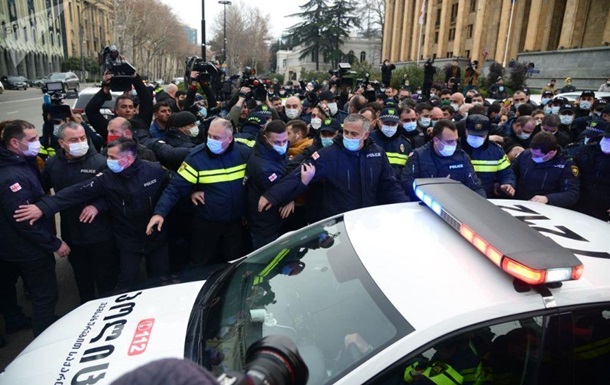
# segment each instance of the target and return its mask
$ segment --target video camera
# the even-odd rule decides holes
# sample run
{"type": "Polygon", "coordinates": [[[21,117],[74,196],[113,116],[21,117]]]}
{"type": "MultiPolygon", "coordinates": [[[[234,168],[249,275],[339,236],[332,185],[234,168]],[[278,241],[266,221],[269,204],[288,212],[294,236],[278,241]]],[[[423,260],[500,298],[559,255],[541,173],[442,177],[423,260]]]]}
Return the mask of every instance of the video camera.
{"type": "Polygon", "coordinates": [[[193,56],[186,59],[185,68],[186,68],[184,77],[186,84],[190,85],[190,83],[194,80],[198,82],[204,82],[211,83],[220,81],[220,75],[218,70],[214,64],[210,62],[206,62],[203,58],[197,56],[193,56]],[[199,72],[197,79],[191,79],[191,71],[195,71],[199,72]]]}
{"type": "Polygon", "coordinates": [[[246,354],[246,363],[244,373],[237,373],[231,372],[223,374],[217,379],[220,385],[261,385],[265,384],[280,385],[304,385],[308,382],[309,372],[307,366],[300,355],[296,346],[288,337],[277,335],[271,335],[257,341],[248,348],[246,354]]]}
{"type": "Polygon", "coordinates": [[[341,88],[346,87],[353,87],[354,78],[351,76],[357,73],[351,70],[351,65],[348,63],[338,63],[338,69],[334,70],[329,70],[329,73],[337,78],[335,82],[336,86],[341,88]]]}
{"type": "Polygon", "coordinates": [[[241,76],[240,81],[240,87],[249,87],[252,91],[245,95],[246,99],[254,98],[256,101],[265,102],[267,95],[264,82],[261,80],[255,77],[256,73],[256,70],[250,67],[246,66],[241,76]]]}
{"type": "Polygon", "coordinates": [[[122,58],[116,46],[112,45],[104,48],[98,55],[98,59],[103,74],[107,71],[113,75],[110,81],[111,90],[124,92],[132,90],[132,82],[131,77],[136,73],[136,69],[128,62],[122,58]]]}
{"type": "Polygon", "coordinates": [[[375,80],[370,82],[370,77],[369,73],[365,73],[365,77],[356,79],[356,88],[363,88],[364,90],[363,96],[365,96],[370,102],[375,100],[376,93],[381,87],[381,83],[375,80]],[[373,88],[369,88],[370,85],[373,88]]]}
{"type": "Polygon", "coordinates": [[[43,112],[46,114],[51,114],[51,119],[56,120],[64,120],[68,118],[72,115],[70,106],[63,104],[63,100],[67,96],[64,92],[64,85],[60,80],[55,82],[47,82],[45,85],[47,93],[44,97],[44,103],[43,112]]]}

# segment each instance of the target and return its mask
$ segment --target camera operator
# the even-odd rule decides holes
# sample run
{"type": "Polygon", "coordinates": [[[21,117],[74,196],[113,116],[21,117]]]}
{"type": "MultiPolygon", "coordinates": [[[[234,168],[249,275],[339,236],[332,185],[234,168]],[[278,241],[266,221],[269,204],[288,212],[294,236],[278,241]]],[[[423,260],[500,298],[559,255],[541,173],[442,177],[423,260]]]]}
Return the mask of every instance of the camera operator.
{"type": "Polygon", "coordinates": [[[252,111],[256,108],[257,104],[254,99],[250,99],[246,100],[247,95],[251,93],[251,89],[248,87],[241,87],[238,93],[232,98],[235,99],[236,97],[236,102],[234,104],[230,102],[229,105],[233,104],[226,118],[232,122],[235,128],[239,131],[241,131],[241,129],[246,123],[246,119],[251,111],[252,111]]]}
{"type": "Polygon", "coordinates": [[[186,111],[192,111],[191,108],[195,103],[195,99],[197,92],[198,85],[200,86],[207,100],[207,112],[203,118],[213,115],[218,113],[215,107],[217,107],[217,100],[216,95],[213,89],[213,85],[208,82],[204,81],[198,82],[197,80],[200,74],[199,71],[191,71],[190,79],[191,79],[190,85],[187,91],[186,98],[183,110],[186,111]]]}
{"type": "MultiPolygon", "coordinates": [[[[139,139],[149,136],[148,132],[153,118],[153,99],[151,94],[138,74],[137,73],[132,76],[132,82],[139,100],[139,113],[136,114],[133,98],[129,95],[123,95],[117,98],[113,111],[118,116],[129,120],[139,139]]],[[[111,93],[110,80],[114,75],[106,71],[100,91],[94,95],[87,105],[85,111],[92,126],[103,138],[107,138],[108,134],[108,124],[109,120],[104,117],[100,111],[105,101],[111,100],[111,93]]]]}

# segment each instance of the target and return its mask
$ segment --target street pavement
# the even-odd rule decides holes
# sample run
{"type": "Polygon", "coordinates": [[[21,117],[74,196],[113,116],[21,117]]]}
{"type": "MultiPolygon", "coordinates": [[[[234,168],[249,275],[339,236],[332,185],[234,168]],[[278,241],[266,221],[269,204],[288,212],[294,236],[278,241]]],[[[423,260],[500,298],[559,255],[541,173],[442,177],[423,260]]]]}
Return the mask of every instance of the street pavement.
{"type": "MultiPolygon", "coordinates": [[[[42,100],[43,94],[39,88],[30,88],[26,90],[6,90],[0,96],[0,121],[11,119],[21,119],[33,123],[42,135],[42,100]]],[[[61,316],[66,314],[79,305],[79,299],[76,286],[73,277],[73,272],[67,258],[60,258],[56,256],[56,269],[59,292],[59,301],[56,307],[56,315],[61,316]]],[[[7,335],[4,331],[4,320],[0,316],[0,332],[7,341],[7,346],[0,348],[0,370],[4,369],[33,339],[32,330],[23,330],[16,333],[7,335]]],[[[31,316],[31,301],[25,297],[21,280],[18,283],[18,300],[27,316],[31,316]]],[[[67,104],[72,105],[74,100],[66,100],[67,104]]],[[[81,88],[87,86],[83,84],[81,88]]]]}

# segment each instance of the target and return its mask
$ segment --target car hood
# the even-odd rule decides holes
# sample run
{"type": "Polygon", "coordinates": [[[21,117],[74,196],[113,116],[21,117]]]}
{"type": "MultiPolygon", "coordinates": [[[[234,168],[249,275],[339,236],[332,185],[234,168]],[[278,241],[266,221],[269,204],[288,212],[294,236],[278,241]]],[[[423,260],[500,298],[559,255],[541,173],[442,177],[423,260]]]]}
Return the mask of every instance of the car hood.
{"type": "Polygon", "coordinates": [[[194,302],[205,281],[199,281],[133,292],[88,302],[57,321],[31,343],[6,369],[0,376],[0,385],[21,385],[87,383],[108,384],[121,375],[133,369],[156,359],[172,357],[183,358],[187,326],[194,302]]]}

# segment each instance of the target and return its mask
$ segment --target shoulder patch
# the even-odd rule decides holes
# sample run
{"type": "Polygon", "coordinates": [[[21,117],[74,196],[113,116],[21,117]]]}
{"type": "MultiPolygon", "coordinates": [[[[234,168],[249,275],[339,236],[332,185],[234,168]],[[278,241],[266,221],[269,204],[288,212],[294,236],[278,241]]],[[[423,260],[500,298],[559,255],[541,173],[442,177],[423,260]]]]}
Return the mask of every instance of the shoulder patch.
{"type": "Polygon", "coordinates": [[[311,157],[315,160],[317,160],[320,156],[318,152],[317,151],[313,153],[311,157]]]}
{"type": "Polygon", "coordinates": [[[16,183],[15,183],[10,186],[10,190],[13,192],[17,192],[21,190],[22,188],[18,182],[16,183]]]}
{"type": "Polygon", "coordinates": [[[277,177],[276,173],[274,173],[272,174],[267,178],[272,182],[274,181],[278,178],[277,177]]]}
{"type": "Polygon", "coordinates": [[[405,152],[405,148],[404,144],[401,143],[400,146],[400,150],[403,154],[405,152]]]}
{"type": "Polygon", "coordinates": [[[574,165],[571,165],[571,170],[574,176],[577,177],[579,176],[579,171],[578,166],[574,165]]]}
{"type": "Polygon", "coordinates": [[[102,176],[103,174],[103,172],[98,172],[100,173],[96,174],[96,177],[102,176]]]}

